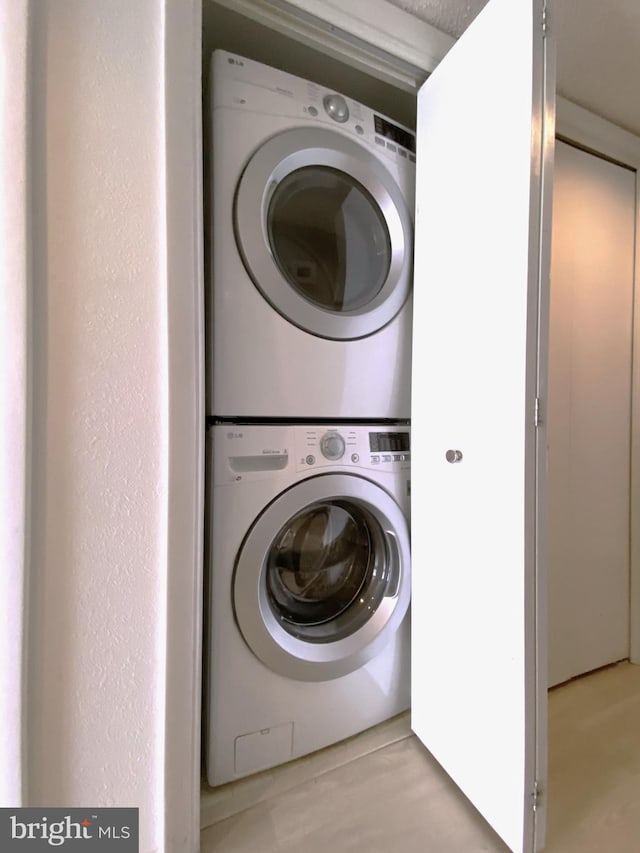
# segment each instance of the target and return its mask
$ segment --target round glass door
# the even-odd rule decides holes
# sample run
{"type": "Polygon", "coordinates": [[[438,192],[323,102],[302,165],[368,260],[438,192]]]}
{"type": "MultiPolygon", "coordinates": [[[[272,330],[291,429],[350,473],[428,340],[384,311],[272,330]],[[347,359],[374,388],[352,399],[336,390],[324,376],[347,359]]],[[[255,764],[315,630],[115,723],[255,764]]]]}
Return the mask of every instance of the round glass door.
{"type": "Polygon", "coordinates": [[[380,523],[361,506],[344,501],[327,501],[311,505],[288,521],[275,537],[265,564],[265,580],[270,607],[284,629],[293,636],[312,642],[334,641],[352,633],[364,624],[382,601],[390,580],[390,564],[380,523]]]}
{"type": "Polygon", "coordinates": [[[242,260],[254,284],[275,310],[291,323],[321,338],[351,340],[373,334],[393,319],[409,296],[412,271],[412,222],[403,193],[393,177],[370,150],[345,135],[323,128],[296,128],[269,138],[252,156],[240,178],[235,199],[234,220],[236,240],[242,260]]]}
{"type": "Polygon", "coordinates": [[[391,263],[391,246],[384,218],[377,204],[369,192],[351,176],[328,166],[307,166],[288,174],[277,186],[270,201],[267,214],[268,236],[274,258],[282,274],[301,296],[320,308],[339,313],[360,310],[373,301],[386,281],[391,263]]]}
{"type": "Polygon", "coordinates": [[[261,512],[246,536],[236,562],[233,586],[234,609],[238,626],[250,650],[273,670],[291,678],[313,681],[331,679],[355,670],[380,651],[399,627],[410,603],[409,534],[404,512],[390,495],[377,484],[357,475],[327,474],[308,478],[284,491],[261,512]]]}

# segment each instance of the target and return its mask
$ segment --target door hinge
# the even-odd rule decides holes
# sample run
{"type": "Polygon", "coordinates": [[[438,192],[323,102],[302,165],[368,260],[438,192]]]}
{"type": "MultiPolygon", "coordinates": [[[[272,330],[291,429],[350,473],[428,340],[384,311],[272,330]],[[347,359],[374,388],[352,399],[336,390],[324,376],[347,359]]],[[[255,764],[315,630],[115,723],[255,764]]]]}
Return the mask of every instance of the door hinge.
{"type": "Polygon", "coordinates": [[[542,422],[541,411],[541,405],[540,398],[536,396],[534,407],[534,425],[536,428],[540,426],[542,422]]]}
{"type": "Polygon", "coordinates": [[[533,790],[531,796],[532,809],[535,813],[539,808],[542,795],[542,790],[538,780],[534,780],[533,790]]]}

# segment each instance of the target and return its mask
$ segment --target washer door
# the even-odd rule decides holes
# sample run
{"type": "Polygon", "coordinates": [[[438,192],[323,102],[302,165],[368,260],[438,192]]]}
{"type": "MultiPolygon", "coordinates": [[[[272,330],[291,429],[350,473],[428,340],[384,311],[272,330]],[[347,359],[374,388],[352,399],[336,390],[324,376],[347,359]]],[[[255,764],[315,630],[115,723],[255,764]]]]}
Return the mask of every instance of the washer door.
{"type": "Polygon", "coordinates": [[[398,628],[409,606],[410,592],[409,533],[404,513],[389,494],[372,482],[359,476],[328,474],[310,478],[285,491],[262,512],[246,536],[236,562],[233,594],[236,618],[243,637],[255,655],[272,670],[290,678],[309,681],[329,680],[353,671],[377,654],[398,628]]]}
{"type": "Polygon", "coordinates": [[[241,177],[235,200],[235,233],[241,256],[254,283],[273,307],[291,323],[317,336],[333,339],[357,339],[376,332],[392,320],[406,301],[410,288],[412,264],[412,220],[399,187],[380,161],[367,149],[347,137],[326,129],[297,128],[279,134],[266,141],[252,157],[241,177]]]}

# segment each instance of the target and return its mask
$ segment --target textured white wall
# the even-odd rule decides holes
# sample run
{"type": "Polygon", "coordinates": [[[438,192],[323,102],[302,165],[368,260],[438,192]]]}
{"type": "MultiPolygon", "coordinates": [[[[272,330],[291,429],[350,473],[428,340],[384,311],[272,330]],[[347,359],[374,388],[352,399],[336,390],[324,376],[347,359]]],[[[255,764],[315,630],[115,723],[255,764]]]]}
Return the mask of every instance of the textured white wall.
{"type": "Polygon", "coordinates": [[[142,850],[158,849],[163,817],[154,787],[162,763],[164,671],[162,640],[167,497],[166,352],[164,346],[164,240],[162,212],[163,52],[161,5],[155,0],[41,0],[33,8],[32,47],[34,246],[34,410],[32,551],[29,671],[29,800],[31,804],[141,806],[142,850]]]}
{"type": "Polygon", "coordinates": [[[388,0],[389,3],[410,13],[452,36],[458,38],[486,4],[487,0],[434,0],[388,0]]]}
{"type": "MultiPolygon", "coordinates": [[[[180,280],[183,307],[176,306],[167,273],[181,251],[181,234],[167,241],[167,162],[180,154],[165,147],[173,132],[167,125],[165,80],[169,35],[165,17],[173,15],[186,43],[196,4],[166,0],[39,0],[31,4],[30,61],[33,301],[33,444],[31,602],[28,660],[28,803],[34,805],[139,806],[142,850],[190,850],[189,826],[178,827],[179,842],[166,843],[165,804],[167,773],[175,771],[180,759],[166,758],[167,683],[172,671],[196,669],[194,614],[198,526],[193,521],[194,466],[186,465],[174,491],[185,493],[184,540],[173,534],[169,511],[173,445],[170,376],[176,381],[176,398],[193,423],[197,413],[192,393],[197,366],[197,311],[193,310],[194,275],[180,280]],[[179,635],[181,622],[192,619],[180,640],[186,659],[167,662],[167,631],[172,605],[167,592],[179,574],[186,591],[180,617],[170,625],[179,635]],[[177,320],[186,309],[185,352],[169,352],[177,320]],[[179,358],[180,370],[171,367],[171,358],[179,358]]],[[[172,100],[186,102],[186,119],[195,116],[199,81],[188,78],[191,64],[200,63],[196,45],[190,43],[173,64],[178,86],[172,100]]],[[[184,749],[180,787],[192,798],[192,756],[184,749]]],[[[187,124],[186,163],[197,163],[193,127],[187,124]]],[[[186,259],[193,261],[199,246],[186,225],[186,259]]],[[[192,461],[198,457],[197,441],[186,437],[192,461]]],[[[197,749],[191,725],[185,726],[188,746],[197,749]]],[[[190,186],[182,180],[180,190],[188,207],[190,186]]],[[[190,693],[184,714],[188,724],[194,701],[190,693]]]]}

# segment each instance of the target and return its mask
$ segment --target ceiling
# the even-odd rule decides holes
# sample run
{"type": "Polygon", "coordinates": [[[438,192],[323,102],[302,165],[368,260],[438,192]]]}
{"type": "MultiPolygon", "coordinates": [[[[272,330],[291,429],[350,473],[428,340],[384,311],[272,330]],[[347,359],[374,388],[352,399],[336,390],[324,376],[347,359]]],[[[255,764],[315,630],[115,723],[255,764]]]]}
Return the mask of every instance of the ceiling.
{"type": "MultiPolygon", "coordinates": [[[[551,0],[550,24],[555,34],[557,49],[557,88],[559,94],[622,127],[640,136],[640,97],[638,93],[638,82],[640,78],[640,0],[551,0]]],[[[405,10],[441,30],[455,37],[460,36],[488,0],[387,0],[393,5],[405,10]]]]}

